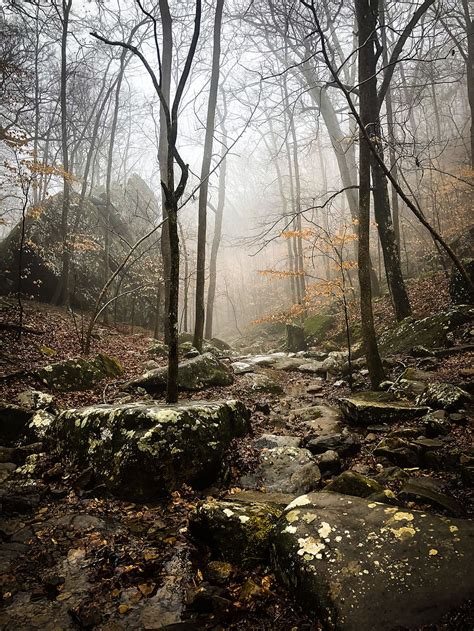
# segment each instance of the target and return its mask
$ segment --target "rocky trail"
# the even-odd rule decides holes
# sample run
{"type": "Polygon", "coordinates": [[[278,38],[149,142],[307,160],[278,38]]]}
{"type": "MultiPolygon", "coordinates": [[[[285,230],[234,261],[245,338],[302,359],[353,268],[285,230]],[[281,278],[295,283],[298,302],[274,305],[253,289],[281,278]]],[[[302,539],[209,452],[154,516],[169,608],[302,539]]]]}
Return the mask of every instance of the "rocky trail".
{"type": "Polygon", "coordinates": [[[0,412],[1,546],[2,628],[7,629],[364,629],[473,629],[474,559],[472,412],[472,308],[460,307],[401,326],[386,335],[383,343],[388,379],[382,392],[369,392],[364,360],[354,357],[354,391],[349,390],[347,356],[343,350],[326,351],[320,345],[293,352],[269,349],[269,341],[257,341],[253,352],[235,351],[219,340],[210,340],[201,356],[183,335],[179,376],[182,398],[177,406],[163,404],[165,346],[143,334],[132,335],[105,328],[99,331],[96,355],[80,359],[74,345],[58,348],[64,314],[31,306],[29,324],[44,331],[39,340],[33,333],[17,343],[13,331],[2,347],[3,371],[0,412]],[[26,354],[25,364],[15,363],[20,343],[26,354]]]}

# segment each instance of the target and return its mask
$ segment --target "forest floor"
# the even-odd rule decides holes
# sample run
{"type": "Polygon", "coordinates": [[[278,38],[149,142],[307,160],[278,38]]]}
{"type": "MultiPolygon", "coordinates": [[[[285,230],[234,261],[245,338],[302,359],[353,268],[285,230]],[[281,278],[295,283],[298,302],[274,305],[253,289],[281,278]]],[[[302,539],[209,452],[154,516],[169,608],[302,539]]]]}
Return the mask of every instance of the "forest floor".
{"type": "MultiPolygon", "coordinates": [[[[225,581],[209,579],[209,553],[189,537],[188,518],[200,498],[225,496],[229,489],[237,489],[242,475],[254,471],[260,458],[253,441],[263,433],[307,437],[309,430],[292,411],[320,404],[334,404],[337,398],[349,394],[348,386],[334,378],[321,382],[316,393],[312,388],[314,376],[261,367],[255,370],[276,379],[283,388],[283,396],[249,391],[247,382],[238,375],[231,386],[203,390],[196,396],[183,395],[183,399],[218,400],[233,398],[242,399],[251,410],[251,434],[233,441],[228,453],[223,484],[198,492],[187,486],[156,503],[131,503],[114,498],[86,472],[43,451],[36,461],[28,497],[18,496],[10,490],[3,497],[4,514],[0,521],[1,563],[0,585],[3,597],[0,612],[0,628],[9,630],[34,629],[162,629],[158,619],[163,610],[154,597],[179,574],[186,579],[188,604],[183,622],[168,629],[320,629],[320,624],[301,610],[277,580],[266,563],[249,572],[233,566],[225,581]],[[204,591],[208,597],[195,598],[204,591]]],[[[80,355],[80,345],[71,316],[65,310],[35,303],[25,303],[25,323],[29,330],[19,340],[17,331],[4,327],[0,349],[0,400],[16,404],[18,395],[27,388],[46,389],[33,378],[32,371],[45,364],[80,355]]],[[[100,403],[112,403],[120,397],[122,383],[142,373],[150,338],[147,331],[133,332],[111,326],[99,326],[92,350],[117,357],[125,370],[121,378],[108,379],[87,391],[54,393],[55,405],[61,409],[100,403]]],[[[474,514],[474,493],[450,471],[432,474],[461,506],[466,516],[474,514]]],[[[465,352],[444,359],[433,369],[433,378],[457,383],[461,369],[473,369],[474,353],[465,352]]],[[[366,432],[361,435],[362,449],[344,463],[344,467],[366,473],[377,473],[377,464],[372,456],[373,438],[366,432]]],[[[435,292],[419,283],[414,293],[421,315],[444,299],[442,291],[435,292]]],[[[472,438],[469,420],[454,427],[448,449],[469,449],[472,438]]],[[[474,621],[467,605],[436,628],[443,629],[469,629],[474,621]]],[[[17,307],[5,300],[0,313],[0,326],[16,321],[17,307]]],[[[398,374],[407,366],[417,366],[419,360],[404,355],[393,362],[390,376],[398,374]]],[[[386,303],[380,303],[377,317],[380,323],[388,314],[386,303]]],[[[400,480],[388,483],[396,493],[400,480]]],[[[427,508],[413,500],[406,506],[427,508]]],[[[429,509],[445,515],[441,507],[429,509]]]]}

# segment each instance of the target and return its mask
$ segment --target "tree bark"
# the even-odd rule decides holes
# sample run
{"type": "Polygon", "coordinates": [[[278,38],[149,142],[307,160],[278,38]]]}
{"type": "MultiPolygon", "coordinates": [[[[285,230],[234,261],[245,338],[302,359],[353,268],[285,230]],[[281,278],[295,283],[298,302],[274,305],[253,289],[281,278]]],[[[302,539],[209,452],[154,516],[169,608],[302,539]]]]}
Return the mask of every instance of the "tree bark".
{"type": "Polygon", "coordinates": [[[227,163],[226,158],[227,146],[227,131],[225,125],[226,108],[224,108],[223,119],[221,123],[222,133],[222,146],[219,178],[218,199],[215,213],[214,232],[210,255],[209,268],[209,280],[206,310],[205,337],[211,340],[213,333],[213,322],[217,277],[217,258],[221,240],[222,230],[223,215],[225,204],[226,185],[227,163]]]}
{"type": "Polygon", "coordinates": [[[215,119],[220,69],[221,29],[224,0],[217,0],[214,24],[212,64],[204,146],[204,151],[200,176],[201,186],[199,191],[198,216],[196,285],[195,308],[196,312],[193,345],[201,352],[202,350],[205,314],[205,281],[207,210],[209,182],[215,126],[215,119]]]}
{"type": "MultiPolygon", "coordinates": [[[[371,154],[369,142],[361,132],[359,136],[360,149],[359,160],[359,208],[358,249],[358,269],[360,289],[361,315],[362,332],[370,380],[373,388],[378,388],[384,377],[384,372],[378,349],[373,317],[370,275],[370,252],[369,248],[370,224],[370,174],[371,154]]],[[[356,10],[358,26],[359,52],[359,97],[360,117],[363,125],[369,125],[373,122],[371,118],[373,107],[372,99],[376,80],[372,70],[372,59],[374,55],[374,37],[376,25],[376,17],[368,0],[356,0],[356,10]]]]}

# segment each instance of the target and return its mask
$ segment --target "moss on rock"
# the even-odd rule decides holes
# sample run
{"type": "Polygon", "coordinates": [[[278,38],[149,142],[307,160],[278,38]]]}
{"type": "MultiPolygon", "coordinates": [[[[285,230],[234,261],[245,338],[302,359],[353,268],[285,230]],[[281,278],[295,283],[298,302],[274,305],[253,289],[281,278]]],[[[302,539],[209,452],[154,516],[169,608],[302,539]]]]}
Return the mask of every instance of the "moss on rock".
{"type": "Polygon", "coordinates": [[[89,389],[106,377],[115,377],[123,374],[123,369],[120,363],[117,359],[101,353],[100,353],[93,359],[88,359],[80,358],[68,359],[45,366],[36,372],[36,376],[48,387],[54,390],[63,391],[72,391],[89,389]]]}

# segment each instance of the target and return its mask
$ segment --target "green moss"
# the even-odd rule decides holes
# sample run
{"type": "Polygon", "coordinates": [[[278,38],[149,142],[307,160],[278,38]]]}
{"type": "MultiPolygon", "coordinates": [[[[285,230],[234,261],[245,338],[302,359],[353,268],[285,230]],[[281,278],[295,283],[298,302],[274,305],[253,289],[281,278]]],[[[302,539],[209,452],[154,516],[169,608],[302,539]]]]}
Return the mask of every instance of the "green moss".
{"type": "Polygon", "coordinates": [[[323,314],[316,314],[307,318],[304,323],[304,328],[305,334],[309,337],[311,337],[314,342],[322,342],[329,331],[335,326],[336,320],[335,316],[323,314]]]}

